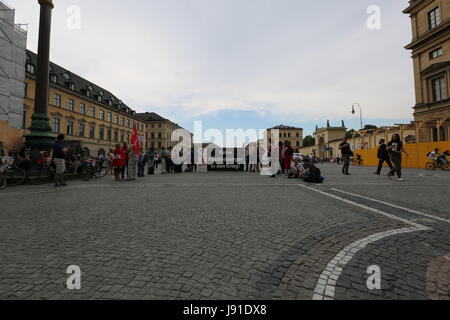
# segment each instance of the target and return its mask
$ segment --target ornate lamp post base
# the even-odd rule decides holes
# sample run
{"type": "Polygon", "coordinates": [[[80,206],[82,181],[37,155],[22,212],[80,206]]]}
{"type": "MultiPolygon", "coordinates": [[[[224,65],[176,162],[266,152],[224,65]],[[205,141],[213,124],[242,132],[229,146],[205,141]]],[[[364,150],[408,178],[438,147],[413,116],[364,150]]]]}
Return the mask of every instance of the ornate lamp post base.
{"type": "Polygon", "coordinates": [[[38,159],[41,151],[49,150],[52,146],[55,138],[51,133],[52,130],[49,124],[49,119],[46,114],[38,113],[34,113],[32,116],[32,121],[30,129],[31,133],[25,136],[25,145],[32,150],[30,155],[33,160],[38,159]]]}

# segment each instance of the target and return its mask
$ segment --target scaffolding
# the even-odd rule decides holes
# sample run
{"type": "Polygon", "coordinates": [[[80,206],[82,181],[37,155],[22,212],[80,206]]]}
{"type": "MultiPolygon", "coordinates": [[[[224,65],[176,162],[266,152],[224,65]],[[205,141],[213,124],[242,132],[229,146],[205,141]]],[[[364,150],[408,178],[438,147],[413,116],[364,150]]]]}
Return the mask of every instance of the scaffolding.
{"type": "Polygon", "coordinates": [[[27,29],[22,25],[15,24],[15,10],[5,3],[0,0],[0,121],[7,121],[12,128],[22,128],[23,120],[23,102],[25,90],[25,75],[26,53],[27,29]]]}

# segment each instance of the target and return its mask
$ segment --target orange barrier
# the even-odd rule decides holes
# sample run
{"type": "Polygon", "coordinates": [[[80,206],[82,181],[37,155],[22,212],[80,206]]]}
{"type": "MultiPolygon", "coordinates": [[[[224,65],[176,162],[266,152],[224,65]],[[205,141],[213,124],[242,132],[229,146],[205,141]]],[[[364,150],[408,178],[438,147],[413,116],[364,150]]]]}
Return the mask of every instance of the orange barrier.
{"type": "MultiPolygon", "coordinates": [[[[408,168],[425,168],[427,163],[431,161],[431,160],[427,158],[427,154],[436,148],[443,152],[450,149],[450,141],[446,141],[444,142],[432,142],[413,144],[405,144],[404,146],[405,150],[409,153],[409,157],[403,154],[403,167],[408,168]]],[[[355,150],[355,154],[360,154],[362,157],[364,166],[378,166],[378,162],[377,153],[378,149],[369,149],[365,150],[355,150]]]]}

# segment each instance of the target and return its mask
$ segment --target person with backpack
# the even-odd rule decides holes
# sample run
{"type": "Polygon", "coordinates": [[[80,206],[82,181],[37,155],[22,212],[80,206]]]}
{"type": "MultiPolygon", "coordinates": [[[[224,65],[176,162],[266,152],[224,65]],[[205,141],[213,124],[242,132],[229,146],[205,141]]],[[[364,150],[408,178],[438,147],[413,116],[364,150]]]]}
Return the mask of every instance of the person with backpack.
{"type": "Polygon", "coordinates": [[[305,169],[303,173],[304,181],[310,183],[323,183],[324,179],[325,179],[321,174],[321,173],[320,169],[315,166],[313,162],[309,159],[304,159],[304,167],[305,169]]]}
{"type": "Polygon", "coordinates": [[[400,181],[404,181],[404,179],[402,179],[402,152],[409,156],[409,152],[405,151],[399,134],[394,134],[391,141],[388,144],[387,150],[390,154],[391,160],[392,161],[394,165],[394,169],[388,174],[389,179],[393,179],[392,178],[396,173],[397,175],[397,180],[400,181]]]}
{"type": "Polygon", "coordinates": [[[381,139],[379,143],[379,147],[377,156],[379,160],[379,163],[377,171],[375,173],[376,175],[380,175],[385,161],[390,168],[391,172],[394,168],[390,159],[389,154],[387,151],[387,146],[384,139],[381,139]]]}

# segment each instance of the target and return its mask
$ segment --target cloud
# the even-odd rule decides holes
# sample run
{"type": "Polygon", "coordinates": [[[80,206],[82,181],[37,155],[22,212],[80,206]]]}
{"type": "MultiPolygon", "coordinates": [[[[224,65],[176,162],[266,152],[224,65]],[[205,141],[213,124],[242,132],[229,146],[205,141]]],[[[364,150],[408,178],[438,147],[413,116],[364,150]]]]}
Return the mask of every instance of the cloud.
{"type": "MultiPolygon", "coordinates": [[[[169,0],[133,1],[126,4],[117,0],[80,0],[55,3],[52,42],[52,60],[102,86],[113,92],[129,105],[139,111],[157,111],[176,119],[185,121],[226,110],[251,111],[268,118],[283,115],[289,120],[311,121],[323,118],[337,118],[347,116],[352,102],[360,102],[367,118],[410,118],[413,99],[412,66],[409,54],[403,47],[410,40],[409,18],[401,13],[408,1],[379,0],[382,11],[382,30],[370,31],[365,26],[369,1],[333,1],[316,2],[295,0],[169,0]],[[81,8],[81,29],[71,31],[66,28],[67,8],[74,3],[81,8]]],[[[38,5],[10,0],[21,20],[30,22],[29,48],[36,50],[38,5]]]]}

